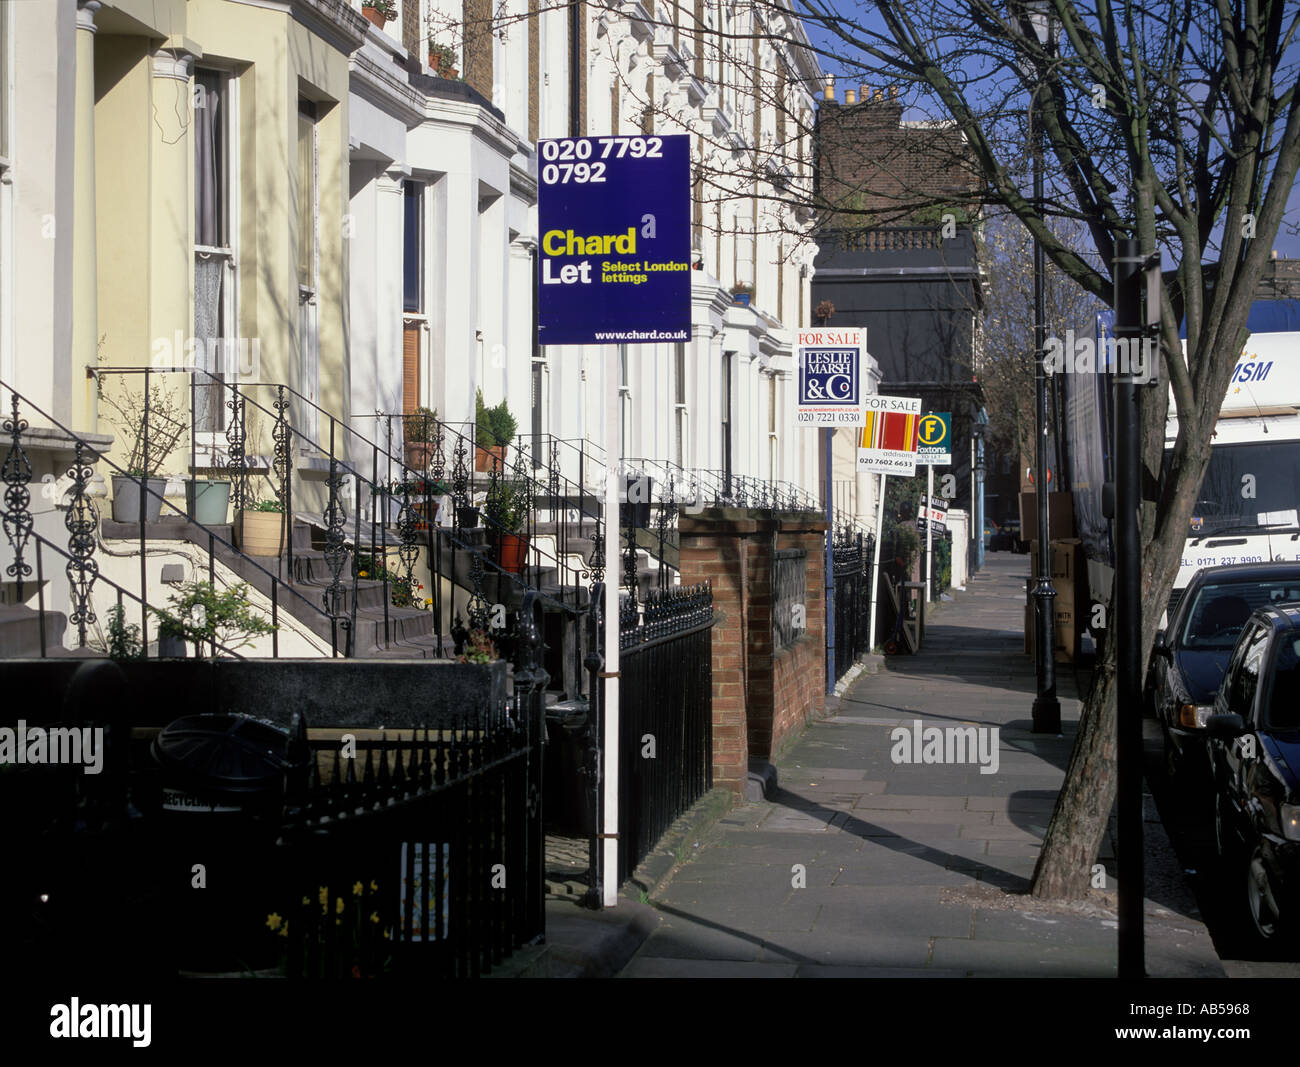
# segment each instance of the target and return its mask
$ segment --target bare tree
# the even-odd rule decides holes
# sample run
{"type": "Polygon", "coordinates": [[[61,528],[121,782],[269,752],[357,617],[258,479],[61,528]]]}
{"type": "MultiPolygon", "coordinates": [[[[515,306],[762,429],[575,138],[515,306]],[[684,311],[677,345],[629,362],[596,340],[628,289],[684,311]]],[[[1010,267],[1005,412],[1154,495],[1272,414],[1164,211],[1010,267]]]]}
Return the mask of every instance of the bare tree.
{"type": "MultiPolygon", "coordinates": [[[[1113,300],[1109,268],[1117,237],[1135,237],[1146,252],[1160,250],[1175,272],[1161,299],[1161,356],[1179,420],[1168,476],[1161,475],[1168,400],[1164,387],[1145,392],[1142,418],[1145,483],[1141,653],[1145,662],[1175,577],[1195,495],[1207,467],[1212,428],[1246,334],[1245,321],[1300,166],[1300,105],[1294,49],[1300,9],[1294,2],[1263,5],[1175,1],[1159,5],[1043,0],[1053,31],[1039,36],[1024,5],[1010,11],[987,0],[884,0],[851,12],[820,0],[804,0],[799,13],[817,24],[851,65],[888,71],[943,108],[964,134],[980,165],[983,203],[1002,203],[1042,243],[1053,264],[1108,306],[1113,300]],[[1047,140],[1048,193],[1041,205],[1028,193],[1026,104],[1036,100],[1047,140]],[[1073,242],[1050,225],[1053,218],[1078,220],[1086,240],[1073,242]],[[1179,340],[1179,324],[1186,321],[1186,351],[1179,340]]],[[[1115,641],[1108,641],[1083,711],[1065,782],[1034,875],[1036,896],[1083,896],[1114,798],[1115,641]]]]}
{"type": "MultiPolygon", "coordinates": [[[[984,335],[982,360],[973,370],[984,391],[989,421],[987,437],[994,448],[1032,466],[1036,457],[1035,412],[1035,363],[1033,347],[1034,310],[1032,295],[1032,242],[1027,231],[1010,213],[998,211],[984,224],[981,260],[988,278],[983,297],[984,335]]],[[[1063,337],[1068,329],[1080,336],[1089,336],[1098,302],[1051,263],[1045,277],[1045,306],[1048,335],[1063,337]]],[[[1059,234],[1072,230],[1075,241],[1080,238],[1081,224],[1053,219],[1053,229],[1059,234]]]]}

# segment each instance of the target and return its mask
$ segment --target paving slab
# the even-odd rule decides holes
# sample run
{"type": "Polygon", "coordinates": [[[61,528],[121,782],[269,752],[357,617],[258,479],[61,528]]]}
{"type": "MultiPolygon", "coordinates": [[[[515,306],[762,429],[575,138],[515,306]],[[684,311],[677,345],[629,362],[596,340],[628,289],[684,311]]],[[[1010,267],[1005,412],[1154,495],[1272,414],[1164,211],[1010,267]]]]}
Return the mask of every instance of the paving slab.
{"type": "MultiPolygon", "coordinates": [[[[1057,673],[1062,710],[1061,736],[1032,734],[1033,662],[1022,653],[1020,625],[1027,557],[993,553],[985,570],[932,615],[920,654],[885,658],[874,673],[859,675],[837,702],[831,718],[809,724],[776,764],[779,788],[765,800],[744,804],[711,827],[651,899],[660,923],[622,973],[630,977],[1114,977],[1117,964],[1113,912],[1052,914],[1025,896],[1065,772],[1081,706],[1079,685],[1087,673],[1064,665],[1057,673]],[[976,759],[954,764],[894,763],[892,733],[919,720],[924,726],[998,727],[998,772],[984,775],[976,759]]],[[[1151,974],[1222,975],[1199,920],[1163,909],[1148,921],[1151,974]]]]}

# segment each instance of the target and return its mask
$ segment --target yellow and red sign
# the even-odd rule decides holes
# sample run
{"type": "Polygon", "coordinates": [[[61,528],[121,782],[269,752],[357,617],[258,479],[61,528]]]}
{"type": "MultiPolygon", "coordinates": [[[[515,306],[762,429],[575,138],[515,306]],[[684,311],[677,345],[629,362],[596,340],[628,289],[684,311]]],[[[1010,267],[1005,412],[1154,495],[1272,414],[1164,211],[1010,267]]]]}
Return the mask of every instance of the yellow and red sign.
{"type": "Polygon", "coordinates": [[[907,476],[914,476],[917,458],[916,453],[920,437],[921,399],[875,395],[866,398],[865,422],[859,434],[857,464],[858,471],[907,476]]]}

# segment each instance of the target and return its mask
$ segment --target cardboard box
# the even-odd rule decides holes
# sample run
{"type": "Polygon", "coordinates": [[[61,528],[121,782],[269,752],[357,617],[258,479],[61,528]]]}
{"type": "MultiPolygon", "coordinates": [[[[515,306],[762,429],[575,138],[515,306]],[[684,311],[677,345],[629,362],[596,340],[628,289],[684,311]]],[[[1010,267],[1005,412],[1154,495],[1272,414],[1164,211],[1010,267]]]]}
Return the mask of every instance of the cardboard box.
{"type": "MultiPolygon", "coordinates": [[[[1049,530],[1052,541],[1069,539],[1075,536],[1075,529],[1072,493],[1050,492],[1048,496],[1049,521],[1049,530]]],[[[1022,492],[1019,497],[1020,507],[1020,536],[1021,540],[1036,541],[1041,539],[1038,530],[1036,492],[1022,492]]]]}
{"type": "MultiPolygon", "coordinates": [[[[1057,662],[1073,662],[1079,655],[1081,647],[1076,615],[1073,608],[1063,608],[1058,597],[1055,603],[1055,625],[1054,657],[1057,662]]],[[[1036,643],[1035,611],[1032,605],[1026,605],[1024,612],[1024,650],[1027,655],[1033,656],[1036,643]]]]}
{"type": "MultiPolygon", "coordinates": [[[[1086,572],[1085,563],[1081,543],[1076,539],[1052,540],[1050,546],[1050,573],[1054,583],[1075,585],[1086,572]]],[[[1032,541],[1030,548],[1030,577],[1038,577],[1040,542],[1032,541]]]]}

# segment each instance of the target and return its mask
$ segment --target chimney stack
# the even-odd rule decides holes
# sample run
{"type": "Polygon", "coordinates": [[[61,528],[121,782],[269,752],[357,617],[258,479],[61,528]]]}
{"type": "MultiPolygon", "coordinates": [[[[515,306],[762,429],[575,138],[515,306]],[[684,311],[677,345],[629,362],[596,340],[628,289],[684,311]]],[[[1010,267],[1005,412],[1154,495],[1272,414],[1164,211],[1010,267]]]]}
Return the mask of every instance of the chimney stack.
{"type": "Polygon", "coordinates": [[[859,87],[859,93],[858,98],[860,102],[865,103],[870,100],[870,87],[866,84],[861,84],[859,87]]]}
{"type": "Polygon", "coordinates": [[[825,80],[824,95],[824,100],[834,102],[835,100],[834,75],[828,75],[825,80]]]}
{"type": "Polygon", "coordinates": [[[851,89],[846,89],[844,102],[845,106],[853,106],[856,102],[856,97],[855,90],[851,89]]]}
{"type": "Polygon", "coordinates": [[[873,95],[873,102],[883,102],[884,98],[884,89],[875,89],[873,95]]]}
{"type": "Polygon", "coordinates": [[[891,85],[889,88],[889,96],[890,100],[896,102],[898,98],[898,85],[891,85]]]}

